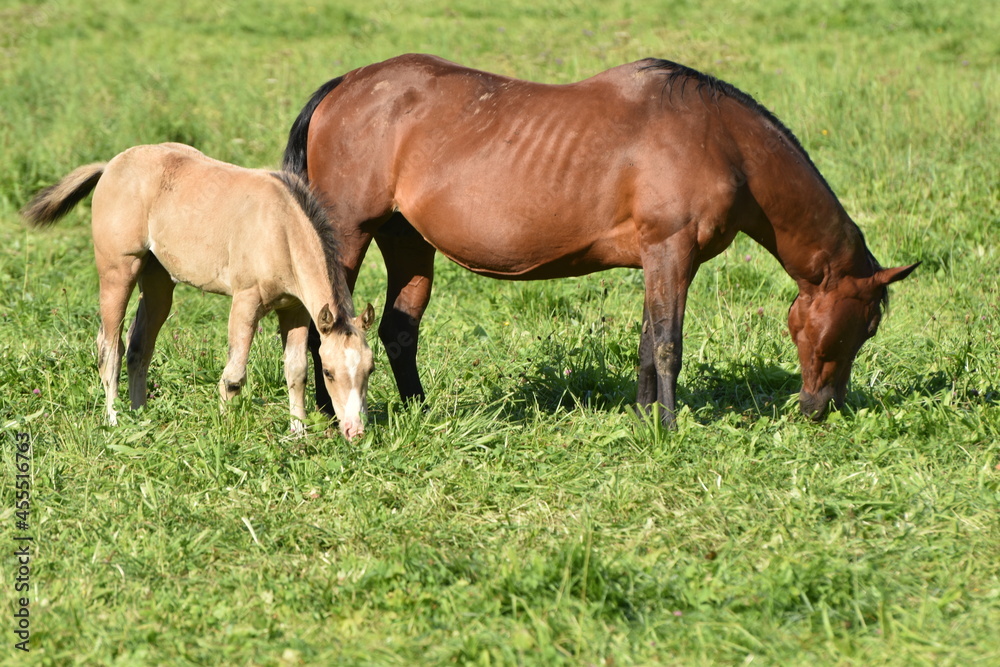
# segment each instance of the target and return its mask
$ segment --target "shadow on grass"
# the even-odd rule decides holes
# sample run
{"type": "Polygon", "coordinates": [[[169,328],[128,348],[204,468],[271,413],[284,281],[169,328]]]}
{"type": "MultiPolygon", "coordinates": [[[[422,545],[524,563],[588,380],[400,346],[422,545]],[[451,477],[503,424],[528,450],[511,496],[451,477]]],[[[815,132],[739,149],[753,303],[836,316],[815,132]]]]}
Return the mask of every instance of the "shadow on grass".
{"type": "MultiPolygon", "coordinates": [[[[607,349],[570,349],[557,343],[551,343],[543,359],[518,374],[512,391],[509,380],[487,387],[488,401],[502,406],[501,415],[511,421],[523,420],[538,412],[549,414],[581,407],[599,411],[618,412],[634,410],[637,390],[637,374],[635,352],[625,355],[615,345],[607,349]]],[[[685,367],[678,388],[678,408],[688,406],[701,423],[711,423],[727,413],[770,414],[779,409],[799,390],[800,376],[796,373],[790,373],[776,365],[720,365],[700,363],[685,367]]]]}
{"type": "MultiPolygon", "coordinates": [[[[634,411],[637,388],[635,352],[612,345],[605,348],[574,348],[552,341],[533,363],[505,376],[483,379],[482,393],[466,402],[452,403],[452,409],[480,411],[484,405],[495,406],[497,418],[510,422],[530,420],[539,414],[550,415],[582,407],[600,412],[617,413],[634,411]]],[[[730,414],[743,415],[742,421],[749,424],[764,416],[773,418],[787,410],[801,388],[801,375],[771,363],[734,363],[691,363],[685,366],[678,387],[678,409],[688,407],[697,423],[711,424],[730,414]]],[[[960,404],[993,406],[1000,405],[1000,392],[992,386],[987,390],[963,387],[961,382],[943,372],[917,376],[907,388],[892,389],[876,386],[874,390],[867,387],[848,390],[846,412],[867,409],[876,413],[897,408],[915,397],[934,398],[950,392],[952,401],[960,404]]],[[[414,406],[399,405],[397,397],[369,404],[369,423],[385,425],[391,412],[401,413],[412,410],[414,406]]],[[[429,403],[416,408],[427,414],[434,406],[429,403]]]]}

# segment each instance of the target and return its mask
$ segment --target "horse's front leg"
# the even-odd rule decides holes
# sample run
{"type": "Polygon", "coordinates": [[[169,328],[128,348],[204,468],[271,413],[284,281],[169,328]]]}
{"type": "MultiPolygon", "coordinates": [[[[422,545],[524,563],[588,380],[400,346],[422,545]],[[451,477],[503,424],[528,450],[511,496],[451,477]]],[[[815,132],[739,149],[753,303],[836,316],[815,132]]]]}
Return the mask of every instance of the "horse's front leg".
{"type": "Polygon", "coordinates": [[[664,242],[646,248],[643,254],[643,265],[645,277],[645,303],[639,351],[640,363],[637,400],[642,410],[648,411],[654,401],[661,406],[661,420],[664,427],[674,428],[676,424],[676,394],[677,380],[682,366],[683,324],[687,293],[697,267],[693,262],[692,245],[680,238],[670,237],[664,242]]]}
{"type": "Polygon", "coordinates": [[[653,353],[654,346],[652,325],[650,324],[648,308],[643,308],[642,323],[639,347],[639,372],[637,386],[637,401],[641,413],[646,413],[657,399],[658,380],[653,353]]]}
{"type": "Polygon", "coordinates": [[[250,349],[257,325],[264,313],[263,305],[256,289],[234,293],[228,325],[228,360],[219,383],[220,396],[223,402],[231,400],[240,393],[246,379],[246,368],[250,349]]]}
{"type": "Polygon", "coordinates": [[[425,393],[420,380],[416,361],[420,322],[430,299],[432,287],[435,249],[410,224],[402,215],[396,214],[376,233],[375,239],[385,261],[387,273],[386,303],[378,331],[387,355],[401,397],[404,401],[412,399],[424,400],[425,393]]]}
{"type": "MultiPolygon", "coordinates": [[[[291,419],[291,429],[295,434],[304,432],[304,421],[306,417],[305,404],[305,386],[307,374],[307,358],[306,349],[311,319],[307,310],[302,307],[277,311],[284,353],[284,366],[286,382],[288,390],[291,419]]],[[[325,381],[319,381],[325,388],[325,381]]]]}

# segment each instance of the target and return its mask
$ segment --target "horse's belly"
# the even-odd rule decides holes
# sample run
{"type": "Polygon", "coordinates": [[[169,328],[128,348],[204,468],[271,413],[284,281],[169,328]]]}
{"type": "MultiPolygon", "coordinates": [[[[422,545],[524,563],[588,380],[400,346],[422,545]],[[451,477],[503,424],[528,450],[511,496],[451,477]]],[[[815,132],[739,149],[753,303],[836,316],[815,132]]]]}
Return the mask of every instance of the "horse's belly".
{"type": "Polygon", "coordinates": [[[449,259],[478,274],[503,279],[526,280],[576,276],[616,267],[639,267],[638,240],[632,220],[596,230],[574,223],[547,223],[543,220],[516,221],[494,218],[458,217],[447,223],[447,216],[437,216],[433,224],[423,224],[420,218],[407,218],[429,243],[449,259]]]}
{"type": "Polygon", "coordinates": [[[218,294],[231,295],[233,290],[230,283],[228,262],[219,262],[217,257],[202,258],[197,248],[189,248],[177,253],[173,252],[173,245],[160,242],[158,245],[155,240],[150,242],[149,250],[168,273],[174,282],[187,284],[204,291],[218,294]]]}

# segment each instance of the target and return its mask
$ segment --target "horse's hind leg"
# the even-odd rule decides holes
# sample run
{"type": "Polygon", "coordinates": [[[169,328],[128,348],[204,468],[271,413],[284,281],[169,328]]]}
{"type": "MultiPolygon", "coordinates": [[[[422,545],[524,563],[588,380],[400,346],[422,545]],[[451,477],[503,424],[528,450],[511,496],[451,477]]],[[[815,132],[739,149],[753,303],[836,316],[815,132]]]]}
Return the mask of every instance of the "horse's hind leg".
{"type": "Polygon", "coordinates": [[[425,393],[419,378],[416,360],[420,321],[430,300],[433,277],[434,249],[401,215],[396,214],[375,234],[375,240],[384,258],[387,271],[387,288],[385,309],[379,327],[379,336],[384,346],[402,399],[424,399],[425,393]]]}
{"type": "Polygon", "coordinates": [[[154,256],[149,256],[138,280],[141,295],[136,315],[128,333],[127,364],[130,400],[132,409],[136,409],[146,404],[147,390],[147,375],[157,336],[171,309],[173,292],[175,285],[169,274],[154,256]]]}
{"type": "MultiPolygon", "coordinates": [[[[307,374],[307,363],[306,346],[311,318],[304,306],[277,311],[284,352],[284,369],[289,396],[290,412],[292,416],[291,429],[297,433],[304,431],[303,421],[306,417],[305,404],[305,386],[307,374]]],[[[317,380],[325,387],[324,380],[317,380]]]]}
{"type": "Polygon", "coordinates": [[[125,349],[121,339],[123,323],[129,299],[142,265],[141,259],[129,256],[117,257],[110,261],[98,253],[98,270],[100,278],[100,288],[99,305],[101,323],[97,338],[98,368],[106,396],[106,412],[109,422],[113,425],[117,424],[117,414],[114,408],[114,403],[117,393],[121,367],[121,359],[125,349]]]}
{"type": "Polygon", "coordinates": [[[228,360],[219,383],[220,396],[223,401],[230,400],[239,394],[246,379],[246,369],[250,348],[257,325],[264,312],[259,295],[255,289],[234,293],[228,324],[228,360]]]}

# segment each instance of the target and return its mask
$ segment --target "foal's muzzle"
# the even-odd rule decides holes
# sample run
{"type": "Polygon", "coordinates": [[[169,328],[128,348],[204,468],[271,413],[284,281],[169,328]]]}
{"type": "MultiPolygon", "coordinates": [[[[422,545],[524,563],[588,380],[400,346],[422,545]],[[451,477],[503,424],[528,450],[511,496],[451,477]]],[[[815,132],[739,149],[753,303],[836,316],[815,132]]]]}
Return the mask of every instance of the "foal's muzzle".
{"type": "Polygon", "coordinates": [[[364,423],[362,418],[358,417],[353,419],[343,420],[340,421],[340,429],[342,433],[349,441],[364,434],[364,423]]]}

